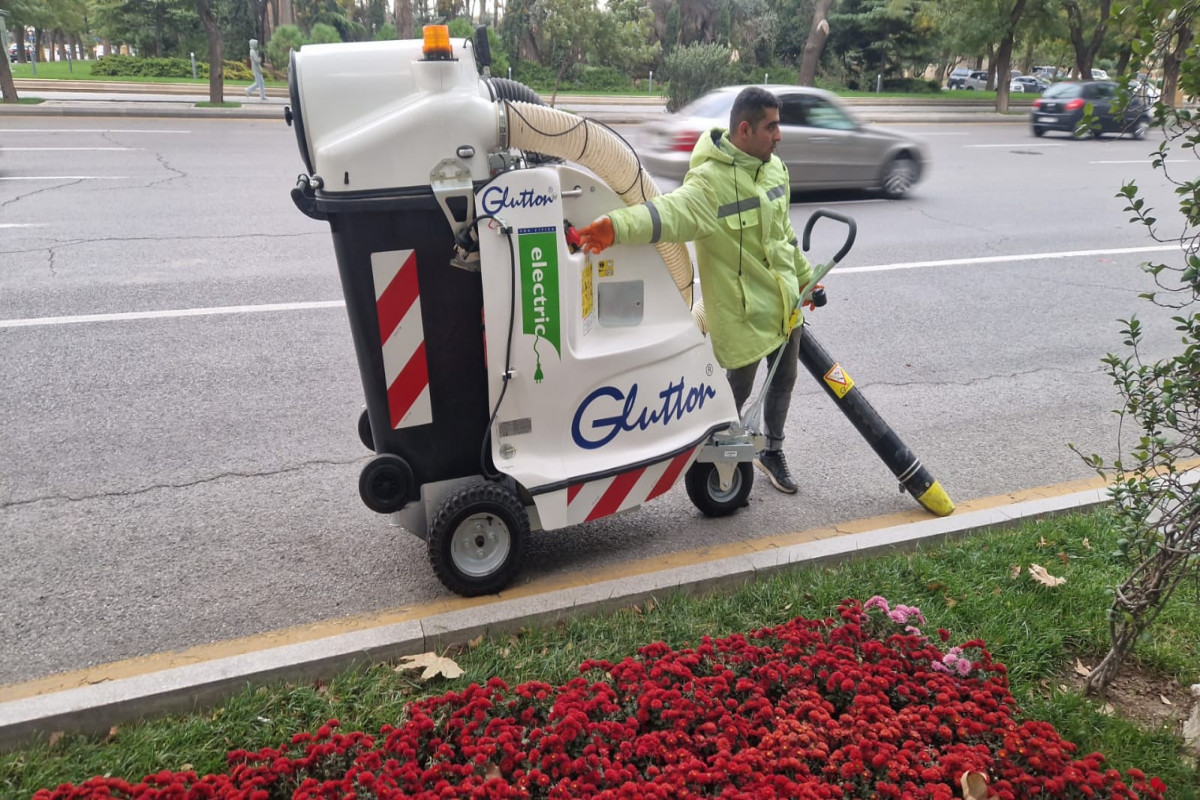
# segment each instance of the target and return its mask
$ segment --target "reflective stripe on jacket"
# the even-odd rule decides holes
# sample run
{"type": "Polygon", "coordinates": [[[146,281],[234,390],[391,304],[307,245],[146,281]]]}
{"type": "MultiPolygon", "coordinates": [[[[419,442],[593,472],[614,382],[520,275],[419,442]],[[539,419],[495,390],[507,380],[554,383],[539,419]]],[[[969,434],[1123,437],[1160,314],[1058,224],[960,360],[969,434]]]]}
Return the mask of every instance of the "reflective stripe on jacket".
{"type": "Polygon", "coordinates": [[[788,171],[777,155],[765,163],[733,146],[726,131],[716,127],[699,138],[691,157],[689,170],[680,188],[640,205],[611,212],[616,243],[695,242],[698,271],[714,353],[721,367],[732,369],[756,362],[782,345],[791,331],[790,320],[802,287],[812,278],[809,263],[799,249],[789,215],[790,191],[788,171]]]}

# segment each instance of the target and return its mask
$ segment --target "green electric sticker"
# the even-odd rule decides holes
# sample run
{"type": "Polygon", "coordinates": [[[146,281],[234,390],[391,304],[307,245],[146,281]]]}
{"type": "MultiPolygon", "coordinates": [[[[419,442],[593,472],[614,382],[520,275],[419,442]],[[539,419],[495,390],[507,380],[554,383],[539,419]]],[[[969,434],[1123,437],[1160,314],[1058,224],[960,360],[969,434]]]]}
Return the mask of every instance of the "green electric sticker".
{"type": "Polygon", "coordinates": [[[518,229],[522,292],[523,330],[525,334],[534,336],[534,351],[537,362],[534,378],[536,383],[544,379],[539,345],[544,341],[553,347],[561,359],[560,336],[560,311],[557,248],[558,231],[556,227],[536,227],[518,229]]]}

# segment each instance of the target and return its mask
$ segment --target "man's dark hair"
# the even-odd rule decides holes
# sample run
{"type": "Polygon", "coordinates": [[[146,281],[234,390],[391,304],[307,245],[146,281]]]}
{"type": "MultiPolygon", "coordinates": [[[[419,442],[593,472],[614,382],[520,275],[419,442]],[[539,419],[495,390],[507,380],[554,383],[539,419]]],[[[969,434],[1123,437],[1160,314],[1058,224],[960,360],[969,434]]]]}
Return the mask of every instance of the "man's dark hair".
{"type": "Polygon", "coordinates": [[[742,121],[749,122],[752,128],[757,128],[758,123],[764,118],[767,109],[777,109],[781,106],[778,99],[772,92],[757,86],[748,86],[737,95],[730,113],[730,132],[736,132],[742,121]]]}

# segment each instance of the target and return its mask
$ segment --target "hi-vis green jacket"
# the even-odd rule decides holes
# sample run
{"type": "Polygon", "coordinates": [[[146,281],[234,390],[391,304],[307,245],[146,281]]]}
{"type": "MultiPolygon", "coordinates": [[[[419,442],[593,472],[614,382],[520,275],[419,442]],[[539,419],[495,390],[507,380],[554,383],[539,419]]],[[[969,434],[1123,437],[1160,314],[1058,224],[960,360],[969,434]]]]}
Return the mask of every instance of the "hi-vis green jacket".
{"type": "Polygon", "coordinates": [[[715,356],[722,367],[730,370],[756,362],[782,345],[792,329],[791,315],[799,300],[799,292],[811,278],[811,266],[798,247],[789,216],[790,192],[788,172],[777,155],[765,163],[733,146],[724,130],[716,127],[700,137],[692,153],[689,170],[681,187],[644,204],[610,212],[616,243],[695,242],[699,277],[715,356]]]}

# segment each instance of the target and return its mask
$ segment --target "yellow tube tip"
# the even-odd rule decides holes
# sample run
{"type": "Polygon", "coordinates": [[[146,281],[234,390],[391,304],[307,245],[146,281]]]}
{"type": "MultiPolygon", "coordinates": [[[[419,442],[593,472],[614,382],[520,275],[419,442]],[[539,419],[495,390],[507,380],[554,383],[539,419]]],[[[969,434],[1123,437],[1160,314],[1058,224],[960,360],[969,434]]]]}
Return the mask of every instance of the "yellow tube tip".
{"type": "Polygon", "coordinates": [[[955,509],[955,505],[941,486],[939,482],[935,481],[921,496],[916,498],[920,505],[935,515],[944,517],[952,514],[955,509]]]}

